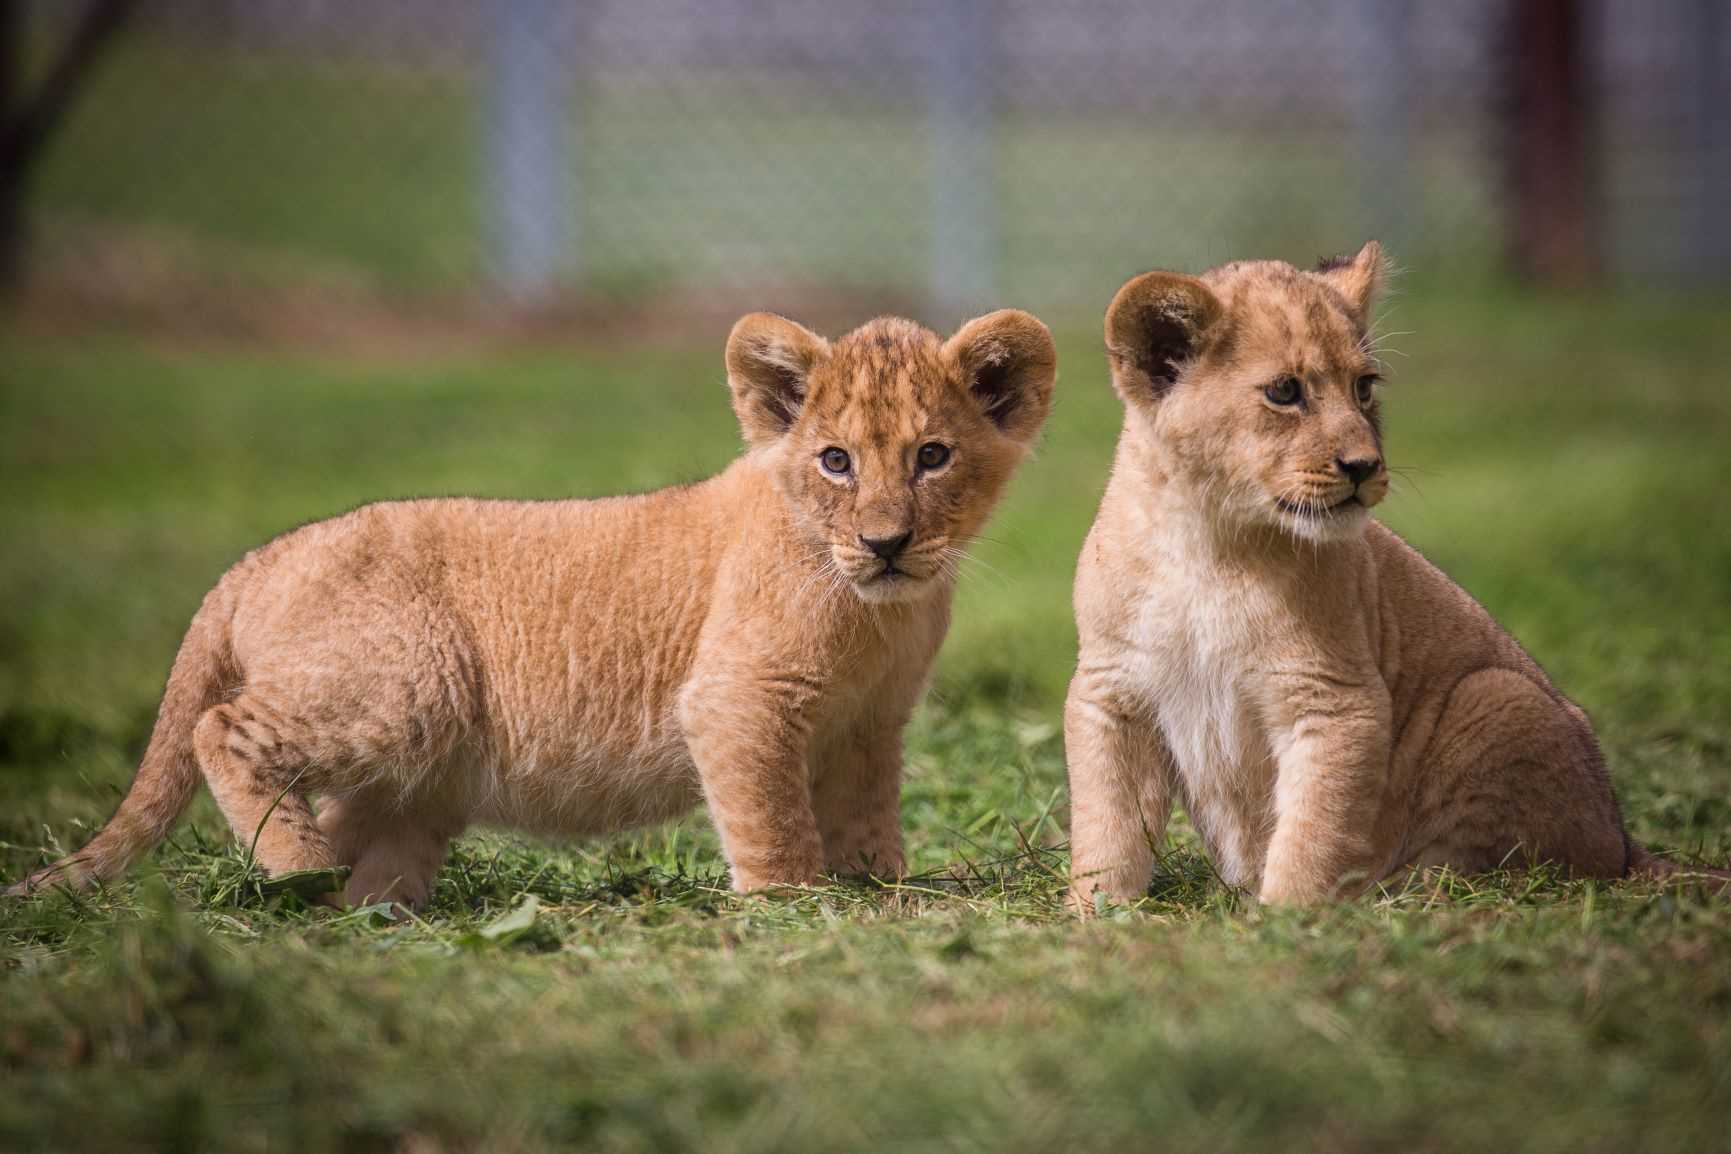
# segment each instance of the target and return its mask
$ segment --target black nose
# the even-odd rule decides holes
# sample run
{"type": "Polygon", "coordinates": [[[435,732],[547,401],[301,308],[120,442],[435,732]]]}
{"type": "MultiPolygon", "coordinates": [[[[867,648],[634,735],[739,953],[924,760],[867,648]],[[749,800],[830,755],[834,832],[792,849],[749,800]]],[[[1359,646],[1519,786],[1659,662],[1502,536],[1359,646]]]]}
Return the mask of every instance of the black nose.
{"type": "Polygon", "coordinates": [[[892,560],[903,550],[910,540],[912,535],[911,530],[892,537],[871,538],[862,535],[859,539],[861,544],[877,556],[886,561],[892,560]]]}
{"type": "Polygon", "coordinates": [[[1356,485],[1361,484],[1377,472],[1381,465],[1381,461],[1379,457],[1356,459],[1337,459],[1336,466],[1356,485]]]}

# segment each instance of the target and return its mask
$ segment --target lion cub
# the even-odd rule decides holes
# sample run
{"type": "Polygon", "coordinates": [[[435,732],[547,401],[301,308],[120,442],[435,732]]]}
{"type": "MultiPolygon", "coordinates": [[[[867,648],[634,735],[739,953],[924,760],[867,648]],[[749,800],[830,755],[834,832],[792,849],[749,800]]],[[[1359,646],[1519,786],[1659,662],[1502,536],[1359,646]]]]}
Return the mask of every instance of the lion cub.
{"type": "Polygon", "coordinates": [[[1096,889],[1122,900],[1144,893],[1174,795],[1182,800],[1222,877],[1270,902],[1307,902],[1355,892],[1407,866],[1447,865],[1466,872],[1549,859],[1578,875],[1609,877],[1668,868],[1629,843],[1589,720],[1470,596],[1368,514],[1388,491],[1369,319],[1383,261],[1377,244],[1309,273],[1280,262],[1236,262],[1197,277],[1155,271],[1124,284],[1105,317],[1109,365],[1127,414],[1110,482],[1081,556],[1074,593],[1081,652],[1065,710],[1072,807],[1072,898],[1086,910],[1096,889]]]}
{"type": "Polygon", "coordinates": [[[947,628],[956,558],[984,520],[1047,414],[1057,360],[1049,331],[1030,314],[1003,310],[972,321],[947,341],[906,320],[877,319],[832,344],[788,319],[762,313],[741,319],[726,346],[727,378],[748,451],[718,477],[635,497],[550,501],[421,500],[378,504],[294,531],[249,554],[221,579],[190,623],[138,774],[113,819],[84,849],[13,888],[110,878],[166,835],[204,777],[242,845],[270,872],[351,865],[345,899],[424,902],[450,840],[472,822],[501,823],[549,833],[590,834],[661,821],[706,801],[738,891],[815,881],[824,870],[896,874],[904,867],[898,806],[902,732],[947,628]]]}

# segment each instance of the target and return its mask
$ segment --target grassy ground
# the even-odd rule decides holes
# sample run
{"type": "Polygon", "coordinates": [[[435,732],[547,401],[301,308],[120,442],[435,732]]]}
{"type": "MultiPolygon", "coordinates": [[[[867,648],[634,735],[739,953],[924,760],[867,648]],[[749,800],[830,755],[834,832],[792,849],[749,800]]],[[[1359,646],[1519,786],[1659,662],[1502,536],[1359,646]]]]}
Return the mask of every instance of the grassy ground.
{"type": "MultiPolygon", "coordinates": [[[[916,878],[900,888],[831,887],[778,901],[733,899],[702,820],[598,843],[541,844],[482,834],[461,842],[423,919],[313,910],[249,877],[206,801],[147,872],[100,894],[0,905],[0,1148],[58,1150],[843,1150],[1705,1149],[1724,1144],[1731,1108],[1731,909],[1684,892],[1571,884],[1547,877],[1437,878],[1395,895],[1307,913],[1262,911],[1216,883],[1182,824],[1146,901],[1086,927],[1060,913],[1064,812],[1058,706],[1072,648],[1066,589],[1118,422],[1093,338],[1064,339],[1060,400],[1040,456],[1024,472],[967,576],[935,692],[911,734],[905,819],[916,878]]],[[[243,549],[288,526],[373,497],[430,493],[587,495],[689,479],[721,466],[736,444],[720,381],[718,350],[502,353],[418,366],[0,335],[0,872],[84,839],[127,781],[179,633],[204,590],[243,549]]],[[[1731,525],[1722,504],[1731,479],[1731,335],[1720,309],[1686,304],[1410,299],[1398,307],[1389,451],[1409,473],[1386,516],[1490,606],[1598,720],[1633,827],[1644,840],[1723,863],[1731,852],[1731,525]]]]}

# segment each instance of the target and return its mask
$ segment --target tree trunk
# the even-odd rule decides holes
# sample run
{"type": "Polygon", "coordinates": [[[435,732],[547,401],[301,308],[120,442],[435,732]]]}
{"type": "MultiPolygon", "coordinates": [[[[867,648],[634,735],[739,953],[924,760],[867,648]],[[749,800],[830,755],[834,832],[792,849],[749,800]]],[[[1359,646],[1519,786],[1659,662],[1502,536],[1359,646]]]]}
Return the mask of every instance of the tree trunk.
{"type": "Polygon", "coordinates": [[[1590,281],[1600,271],[1594,225],[1594,123],[1583,5],[1579,0],[1516,0],[1511,11],[1512,28],[1505,64],[1511,111],[1507,164],[1510,186],[1509,254],[1514,271],[1526,280],[1556,285],[1577,285],[1590,281]]]}
{"type": "Polygon", "coordinates": [[[137,6],[137,0],[96,0],[90,5],[61,55],[57,58],[35,94],[27,98],[22,91],[23,51],[23,0],[0,0],[0,294],[15,289],[23,272],[26,241],[23,201],[30,171],[102,54],[137,6]]]}

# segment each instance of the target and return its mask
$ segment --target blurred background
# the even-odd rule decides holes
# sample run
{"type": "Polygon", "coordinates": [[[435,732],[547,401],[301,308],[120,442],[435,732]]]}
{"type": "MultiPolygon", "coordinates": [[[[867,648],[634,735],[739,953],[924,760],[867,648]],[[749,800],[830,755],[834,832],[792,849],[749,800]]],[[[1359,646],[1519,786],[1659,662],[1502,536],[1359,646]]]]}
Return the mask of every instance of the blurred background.
{"type": "MultiPolygon", "coordinates": [[[[202,591],[239,553],[289,526],[369,500],[409,495],[584,496],[689,480],[721,468],[738,450],[719,365],[726,329],[744,311],[772,307],[833,333],[888,310],[943,328],[1005,304],[1036,310],[1060,336],[1059,405],[1035,460],[977,551],[939,681],[1050,706],[1061,693],[1073,645],[1067,586],[1120,422],[1097,338],[1104,304],[1127,275],[1262,256],[1306,263],[1380,237],[1401,268],[1383,315],[1394,461],[1407,472],[1384,516],[1449,566],[1534,644],[1579,638],[1570,597],[1644,596],[1656,549],[1672,549],[1684,582],[1702,581],[1695,496],[1731,486],[1719,432],[1731,426],[1731,7],[1720,0],[1167,0],[902,0],[870,4],[784,0],[10,0],[0,3],[0,475],[0,530],[14,547],[0,569],[0,719],[101,718],[118,734],[144,726],[174,642],[202,591]]],[[[1583,679],[1619,668],[1582,652],[1583,679]]]]}
{"type": "Polygon", "coordinates": [[[964,567],[932,691],[909,731],[902,807],[910,862],[933,890],[832,889],[774,910],[720,896],[723,862],[703,817],[610,839],[531,842],[490,832],[459,841],[423,919],[311,913],[262,891],[208,797],[134,882],[78,900],[0,904],[0,1149],[397,1151],[991,1149],[995,1151],[1255,1150],[1711,1150],[1731,1127],[1731,913],[1649,891],[1502,877],[1291,920],[1244,908],[1217,884],[1181,817],[1145,914],[1084,929],[1058,920],[1067,812],[1059,707],[1075,660],[1069,587],[1122,421],[1101,354],[1100,315],[1124,277],[1269,256],[1305,263],[1379,237],[1402,268],[1380,318],[1392,496],[1377,512],[1488,607],[1594,718],[1633,836],[1666,852],[1728,864],[1731,834],[1731,2],[1677,0],[0,0],[0,884],[86,840],[133,776],[176,647],[203,594],[243,552],[298,524],[383,498],[452,494],[535,499],[620,493],[708,476],[739,454],[720,353],[739,314],[773,307],[832,334],[890,310],[947,330],[970,313],[1016,304],[1054,326],[1061,372],[1049,425],[964,567]],[[525,893],[546,904],[510,929],[525,893]]]}
{"type": "Polygon", "coordinates": [[[1091,324],[1121,279],[1152,264],[1191,269],[1250,254],[1307,261],[1378,236],[1423,285],[1473,285],[1515,274],[1536,282],[1667,288],[1725,284],[1731,260],[1731,12],[1718,0],[1282,0],[896,0],[867,4],[762,0],[6,0],[4,266],[16,298],[43,317],[227,336],[360,337],[415,321],[500,324],[500,311],[607,328],[702,322],[762,306],[848,318],[890,307],[944,323],[1006,302],[1091,324]]]}
{"type": "MultiPolygon", "coordinates": [[[[95,724],[123,737],[145,726],[172,646],[203,589],[243,550],[294,524],[373,499],[411,495],[584,496],[690,480],[721,468],[738,450],[719,368],[725,331],[743,311],[776,308],[832,333],[891,310],[943,327],[1004,304],[1036,310],[1060,335],[1059,405],[1038,455],[977,551],[939,681],[965,700],[979,689],[1048,712],[1063,689],[1073,644],[1067,587],[1120,421],[1099,354],[1099,316],[1122,279],[1151,266],[1197,269],[1244,256],[1309,261],[1380,237],[1402,268],[1384,315],[1393,460],[1406,473],[1384,516],[1449,567],[1539,650],[1580,655],[1573,685],[1624,704],[1665,679],[1581,646],[1582,613],[1646,597],[1665,564],[1674,608],[1719,620],[1702,544],[1731,551],[1722,515],[1694,503],[1731,485],[1720,434],[1731,427],[1731,7],[1719,0],[1168,0],[924,0],[865,4],[788,0],[8,0],[0,5],[0,273],[0,530],[13,546],[0,571],[0,728],[95,724]]],[[[1713,629],[1679,642],[1660,624],[1616,637],[1673,659],[1713,629]]]]}

